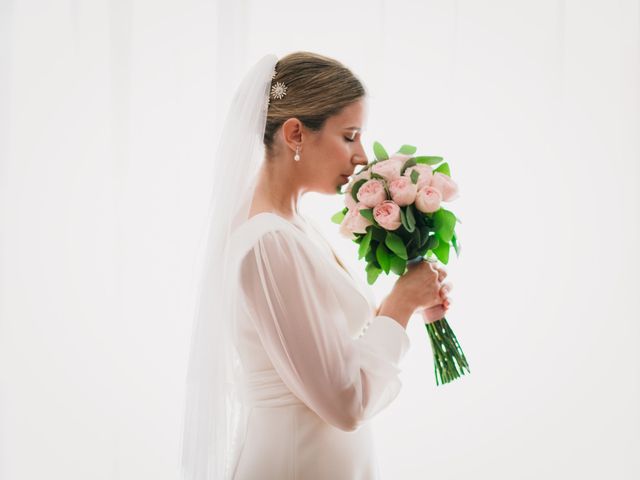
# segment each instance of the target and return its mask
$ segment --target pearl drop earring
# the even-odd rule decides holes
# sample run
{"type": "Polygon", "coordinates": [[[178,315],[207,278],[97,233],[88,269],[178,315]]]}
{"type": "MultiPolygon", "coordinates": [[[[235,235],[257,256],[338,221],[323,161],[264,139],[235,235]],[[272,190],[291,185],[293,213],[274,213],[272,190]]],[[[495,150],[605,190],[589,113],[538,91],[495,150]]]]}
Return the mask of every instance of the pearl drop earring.
{"type": "Polygon", "coordinates": [[[299,150],[299,146],[296,146],[296,153],[294,157],[295,162],[300,160],[299,150]]]}

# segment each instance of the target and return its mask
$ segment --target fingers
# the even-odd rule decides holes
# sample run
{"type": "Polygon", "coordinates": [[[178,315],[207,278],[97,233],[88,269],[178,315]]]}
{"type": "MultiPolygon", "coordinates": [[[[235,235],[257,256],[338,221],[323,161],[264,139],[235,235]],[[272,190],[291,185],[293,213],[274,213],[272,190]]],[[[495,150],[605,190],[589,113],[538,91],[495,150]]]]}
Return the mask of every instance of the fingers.
{"type": "Polygon", "coordinates": [[[436,270],[438,273],[438,281],[441,282],[446,278],[448,274],[444,268],[438,266],[437,268],[436,266],[436,270]]]}
{"type": "Polygon", "coordinates": [[[449,308],[452,301],[452,299],[449,295],[449,291],[450,292],[452,288],[452,284],[450,282],[446,282],[448,283],[443,284],[440,290],[440,296],[444,302],[442,304],[446,310],[449,308]]]}
{"type": "Polygon", "coordinates": [[[443,318],[446,314],[449,308],[449,300],[445,300],[442,304],[435,305],[422,311],[423,318],[426,323],[431,323],[439,320],[443,318]]]}
{"type": "Polygon", "coordinates": [[[423,264],[428,266],[429,269],[434,272],[437,273],[438,277],[438,281],[441,282],[446,278],[448,274],[444,268],[434,261],[427,261],[423,262],[423,264]]]}
{"type": "Polygon", "coordinates": [[[446,282],[441,285],[440,290],[440,294],[442,298],[447,298],[449,293],[453,288],[453,284],[450,282],[446,282]]]}
{"type": "Polygon", "coordinates": [[[439,304],[426,309],[422,310],[423,318],[425,323],[431,323],[439,320],[443,318],[446,312],[446,309],[443,304],[439,304]]]}

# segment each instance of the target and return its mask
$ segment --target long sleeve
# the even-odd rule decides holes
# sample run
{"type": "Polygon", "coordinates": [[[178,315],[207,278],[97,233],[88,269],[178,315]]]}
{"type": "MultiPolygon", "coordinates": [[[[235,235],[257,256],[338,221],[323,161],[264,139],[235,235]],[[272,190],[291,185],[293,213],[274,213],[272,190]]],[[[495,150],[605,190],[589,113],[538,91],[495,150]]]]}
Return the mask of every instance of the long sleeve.
{"type": "Polygon", "coordinates": [[[409,338],[404,328],[389,316],[375,316],[363,335],[356,339],[349,335],[344,312],[336,300],[334,287],[326,270],[326,260],[316,257],[319,253],[304,243],[299,236],[284,230],[274,230],[262,234],[241,261],[239,278],[244,301],[263,345],[276,370],[290,390],[326,422],[346,431],[352,431],[385,407],[397,396],[401,388],[399,363],[410,346],[409,338]]]}

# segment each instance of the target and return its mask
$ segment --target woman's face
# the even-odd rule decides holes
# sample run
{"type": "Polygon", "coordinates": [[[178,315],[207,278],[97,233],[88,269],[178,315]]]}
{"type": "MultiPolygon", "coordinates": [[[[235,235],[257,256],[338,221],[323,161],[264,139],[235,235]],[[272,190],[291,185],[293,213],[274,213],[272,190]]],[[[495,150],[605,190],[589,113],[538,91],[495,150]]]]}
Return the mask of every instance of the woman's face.
{"type": "Polygon", "coordinates": [[[358,165],[366,165],[368,160],[361,141],[361,135],[366,113],[366,104],[364,98],[346,106],[339,114],[329,117],[320,131],[312,134],[308,142],[304,142],[300,151],[300,167],[304,169],[307,190],[322,193],[335,194],[338,188],[348,182],[347,176],[352,175],[358,165]]]}

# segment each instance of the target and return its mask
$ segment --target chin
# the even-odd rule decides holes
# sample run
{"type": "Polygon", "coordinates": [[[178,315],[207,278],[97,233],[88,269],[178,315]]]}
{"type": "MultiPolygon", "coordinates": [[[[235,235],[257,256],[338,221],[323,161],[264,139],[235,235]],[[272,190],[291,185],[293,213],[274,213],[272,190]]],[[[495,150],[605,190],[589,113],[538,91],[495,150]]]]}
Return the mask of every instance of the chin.
{"type": "Polygon", "coordinates": [[[331,185],[324,186],[320,189],[316,190],[317,193],[328,195],[333,195],[341,193],[341,184],[335,184],[337,185],[329,186],[331,185]]]}
{"type": "Polygon", "coordinates": [[[318,186],[311,191],[318,193],[328,195],[343,194],[342,189],[348,185],[348,183],[337,181],[333,183],[329,183],[321,185],[316,185],[318,186]]]}

